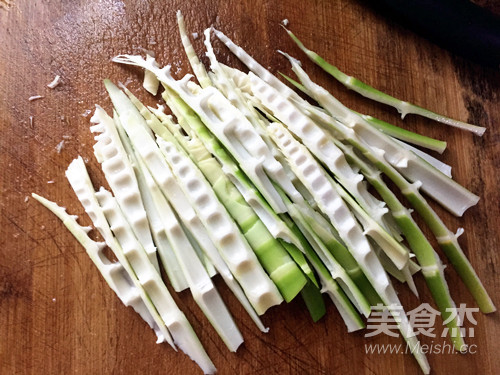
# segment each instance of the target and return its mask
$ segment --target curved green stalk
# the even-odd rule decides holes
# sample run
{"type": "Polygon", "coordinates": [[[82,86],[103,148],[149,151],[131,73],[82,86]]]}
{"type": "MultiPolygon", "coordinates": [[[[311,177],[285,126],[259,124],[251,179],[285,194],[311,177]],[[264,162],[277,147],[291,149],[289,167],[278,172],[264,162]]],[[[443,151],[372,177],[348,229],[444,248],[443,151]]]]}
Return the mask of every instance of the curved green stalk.
{"type": "MultiPolygon", "coordinates": [[[[371,116],[358,113],[361,116],[371,125],[386,134],[394,138],[422,147],[435,151],[442,154],[446,148],[447,144],[446,142],[428,137],[399,127],[371,116]]],[[[295,87],[307,95],[311,96],[306,88],[300,83],[288,76],[280,72],[280,75],[295,87]]]]}
{"type": "Polygon", "coordinates": [[[482,136],[486,128],[455,120],[410,103],[400,100],[380,91],[357,79],[342,72],[336,67],[328,63],[320,56],[314,52],[306,48],[300,40],[291,32],[285,28],[288,34],[302,51],[314,62],[348,88],[370,99],[396,108],[403,118],[408,114],[416,114],[444,124],[472,132],[477,135],[482,136]]]}

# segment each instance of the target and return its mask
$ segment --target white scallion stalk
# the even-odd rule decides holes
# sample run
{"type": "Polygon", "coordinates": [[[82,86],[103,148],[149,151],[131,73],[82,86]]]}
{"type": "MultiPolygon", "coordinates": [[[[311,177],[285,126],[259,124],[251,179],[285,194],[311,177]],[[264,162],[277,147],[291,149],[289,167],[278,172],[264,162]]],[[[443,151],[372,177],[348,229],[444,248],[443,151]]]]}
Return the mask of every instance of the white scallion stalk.
{"type": "Polygon", "coordinates": [[[147,257],[141,249],[141,245],[134,236],[128,223],[115,198],[105,189],[102,188],[96,195],[113,232],[121,245],[125,255],[129,261],[139,280],[147,292],[152,301],[169,330],[176,345],[200,366],[204,373],[211,374],[215,372],[215,368],[183,312],[178,308],[169,292],[159,274],[149,261],[147,257]]]}
{"type": "Polygon", "coordinates": [[[149,326],[155,330],[159,343],[169,339],[171,343],[170,333],[159,327],[165,326],[160,317],[159,321],[153,317],[150,309],[141,295],[140,287],[136,286],[129,276],[130,275],[123,265],[119,262],[111,262],[102,251],[107,244],[93,241],[86,233],[92,228],[80,226],[76,221],[77,217],[67,213],[65,208],[61,207],[56,204],[32,192],[32,197],[39,202],[59,218],[66,227],[84,248],[87,253],[107,283],[119,298],[125,306],[131,306],[146,322],[149,326]],[[165,331],[167,336],[164,336],[165,331]]]}
{"type": "Polygon", "coordinates": [[[256,311],[260,316],[270,307],[280,304],[283,300],[278,290],[267,274],[263,270],[251,248],[224,207],[218,200],[210,186],[201,173],[190,159],[181,153],[170,143],[166,142],[159,138],[157,141],[181,187],[198,214],[207,229],[212,240],[217,246],[222,256],[235,276],[242,285],[252,286],[244,289],[256,311]]]}
{"type": "Polygon", "coordinates": [[[70,163],[66,171],[66,176],[70,184],[79,200],[92,221],[95,227],[100,233],[108,246],[113,252],[127,273],[130,279],[140,295],[151,316],[158,328],[158,342],[168,341],[171,346],[175,348],[170,335],[164,323],[138,279],[134,271],[126,258],[122,248],[112,233],[108,223],[100,206],[95,195],[95,191],[82,158],[79,157],[70,163]]]}
{"type": "Polygon", "coordinates": [[[135,235],[147,253],[150,260],[157,270],[159,270],[159,266],[157,258],[156,248],[153,242],[146,212],[142,200],[135,174],[115,128],[113,119],[100,107],[96,106],[95,113],[91,120],[95,125],[90,128],[93,133],[100,133],[94,138],[98,141],[94,146],[96,156],[101,166],[107,180],[135,235]]]}

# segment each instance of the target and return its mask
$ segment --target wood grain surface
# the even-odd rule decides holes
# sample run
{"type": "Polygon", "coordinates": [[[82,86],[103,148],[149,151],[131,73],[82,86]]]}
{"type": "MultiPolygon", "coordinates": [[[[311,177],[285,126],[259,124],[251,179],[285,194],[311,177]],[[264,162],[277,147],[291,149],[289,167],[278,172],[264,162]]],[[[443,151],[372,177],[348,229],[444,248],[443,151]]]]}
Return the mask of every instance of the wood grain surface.
{"type": "MultiPolygon", "coordinates": [[[[229,1],[9,0],[0,7],[0,374],[200,374],[199,368],[182,353],[176,353],[167,345],[156,345],[154,334],[132,309],[124,307],[108,287],[78,243],[52,214],[27,196],[34,191],[65,206],[85,224],[90,223],[64,177],[65,167],[79,154],[85,158],[96,187],[106,184],[92,153],[93,140],[89,130],[89,112],[97,102],[109,111],[110,104],[101,81],[105,78],[123,82],[149,105],[157,101],[140,90],[141,73],[109,62],[117,53],[140,53],[147,49],[155,51],[161,64],[171,63],[178,78],[190,71],[180,43],[174,11],[182,9],[190,32],[201,32],[211,24],[226,33],[273,72],[290,72],[287,61],[274,51],[279,48],[300,58],[313,78],[354,109],[449,142],[442,159],[453,166],[454,178],[482,198],[479,203],[458,219],[433,204],[451,229],[466,228],[459,241],[496,304],[500,304],[499,261],[500,72],[489,70],[453,56],[374,11],[355,0],[328,1],[229,1]],[[394,110],[363,99],[332,80],[305,58],[278,25],[286,17],[290,27],[308,46],[349,73],[382,90],[444,114],[489,128],[482,138],[410,115],[403,123],[394,110]],[[53,91],[46,86],[58,73],[63,80],[53,91]],[[32,95],[43,95],[43,100],[27,101],[32,95]],[[59,154],[55,147],[64,139],[64,146],[59,154]]],[[[246,340],[236,354],[229,352],[187,292],[174,295],[221,374],[420,374],[419,368],[410,354],[365,354],[365,343],[400,344],[402,339],[379,335],[366,339],[363,332],[349,334],[332,303],[327,301],[327,315],[314,325],[300,299],[270,310],[262,318],[271,331],[266,335],[259,332],[218,276],[214,279],[246,340]]],[[[429,354],[429,360],[434,374],[500,374],[499,314],[476,314],[475,336],[467,341],[478,346],[475,354],[429,354]]],[[[473,307],[475,303],[451,266],[445,271],[455,301],[473,307]]],[[[421,304],[408,290],[397,283],[403,305],[409,310],[421,304]]],[[[215,50],[221,61],[239,67],[238,61],[218,42],[215,50]]],[[[432,301],[420,274],[415,278],[423,303],[432,301]]],[[[423,344],[442,343],[444,339],[423,337],[423,344]]],[[[193,43],[199,55],[204,52],[200,37],[193,43]]]]}

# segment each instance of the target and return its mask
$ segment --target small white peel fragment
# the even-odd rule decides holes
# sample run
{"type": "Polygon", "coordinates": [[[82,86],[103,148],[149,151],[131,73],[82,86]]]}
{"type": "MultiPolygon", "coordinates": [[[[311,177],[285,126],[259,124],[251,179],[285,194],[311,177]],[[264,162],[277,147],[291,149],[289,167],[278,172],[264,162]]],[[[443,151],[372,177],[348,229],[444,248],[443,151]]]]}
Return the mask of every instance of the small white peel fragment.
{"type": "Polygon", "coordinates": [[[55,148],[58,154],[60,154],[62,149],[64,148],[65,140],[63,139],[62,141],[58,143],[58,144],[55,148]]]}
{"type": "Polygon", "coordinates": [[[44,96],[39,95],[35,95],[30,97],[27,99],[30,101],[32,101],[44,98],[44,96]]]}
{"type": "Polygon", "coordinates": [[[282,23],[283,26],[288,26],[289,22],[289,20],[287,19],[283,19],[281,23],[282,23]]]}
{"type": "Polygon", "coordinates": [[[62,78],[58,75],[56,75],[52,82],[51,82],[46,86],[48,87],[52,89],[53,89],[58,86],[60,82],[60,78],[62,78]]]}
{"type": "Polygon", "coordinates": [[[192,36],[194,40],[198,39],[199,35],[197,32],[193,32],[192,35],[192,36]]]}
{"type": "Polygon", "coordinates": [[[26,204],[28,202],[29,198],[29,196],[25,196],[24,201],[26,204]]]}
{"type": "Polygon", "coordinates": [[[52,184],[56,182],[52,180],[51,180],[46,182],[48,183],[46,184],[52,184]]]}
{"type": "Polygon", "coordinates": [[[83,112],[81,116],[86,118],[87,117],[92,113],[92,111],[88,109],[83,112]]]}

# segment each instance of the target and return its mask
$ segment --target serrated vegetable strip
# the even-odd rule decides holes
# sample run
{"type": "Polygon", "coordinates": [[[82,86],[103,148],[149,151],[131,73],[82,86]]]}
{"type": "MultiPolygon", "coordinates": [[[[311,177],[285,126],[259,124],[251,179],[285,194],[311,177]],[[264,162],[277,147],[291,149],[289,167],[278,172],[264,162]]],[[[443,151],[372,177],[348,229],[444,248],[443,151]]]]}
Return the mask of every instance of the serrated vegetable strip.
{"type": "Polygon", "coordinates": [[[128,135],[134,148],[143,160],[162,193],[169,201],[183,222],[225,281],[228,286],[233,292],[261,331],[267,332],[251,304],[243,291],[251,290],[252,286],[243,284],[241,286],[234,280],[233,275],[217,250],[210,237],[188,200],[172,173],[156,143],[148,132],[150,130],[145,120],[137,109],[124,93],[106,79],[105,85],[120,118],[120,121],[128,135]]]}
{"type": "Polygon", "coordinates": [[[482,136],[486,128],[470,124],[449,118],[408,102],[398,99],[380,91],[357,79],[342,72],[336,67],[328,63],[320,56],[316,53],[306,48],[300,40],[288,29],[284,28],[288,34],[302,51],[314,62],[332,76],[348,88],[370,99],[396,108],[403,118],[408,114],[416,114],[444,124],[448,125],[472,132],[477,135],[482,136]]]}
{"type": "Polygon", "coordinates": [[[257,186],[259,190],[277,213],[285,212],[285,207],[274,187],[270,179],[278,183],[288,194],[296,199],[301,199],[300,195],[295,189],[284,172],[281,165],[274,157],[268,147],[242,113],[238,110],[214,87],[209,87],[202,89],[190,90],[188,86],[189,76],[185,76],[180,82],[172,78],[170,74],[170,66],[159,69],[148,63],[141,56],[122,55],[114,58],[115,62],[138,66],[150,70],[155,73],[160,81],[181,97],[184,102],[191,107],[209,129],[230,152],[239,163],[241,167],[257,186]]]}
{"type": "Polygon", "coordinates": [[[100,107],[96,105],[96,110],[90,121],[95,124],[90,129],[92,133],[99,133],[95,138],[97,142],[94,146],[96,156],[99,162],[107,180],[135,235],[148,255],[148,258],[159,272],[159,266],[157,258],[156,249],[152,239],[148,220],[137,183],[136,177],[115,127],[113,119],[100,107]]]}
{"type": "Polygon", "coordinates": [[[144,203],[151,227],[151,231],[161,260],[166,273],[175,291],[179,292],[188,288],[188,284],[173,248],[173,244],[170,242],[166,232],[166,228],[162,220],[161,211],[155,203],[153,196],[145,180],[144,174],[148,172],[139,165],[140,161],[135,155],[131,144],[124,130],[119,122],[118,116],[115,112],[115,124],[123,146],[126,151],[132,166],[135,170],[139,188],[144,203]]]}
{"type": "MultiPolygon", "coordinates": [[[[308,153],[307,149],[293,138],[290,133],[287,134],[283,126],[273,123],[270,127],[270,132],[274,140],[289,162],[294,171],[315,198],[319,207],[329,218],[342,239],[387,307],[394,313],[389,306],[393,305],[402,306],[383,268],[358,224],[341,198],[328,183],[326,176],[322,174],[318,164],[308,153]]],[[[406,316],[394,316],[401,332],[424,373],[429,373],[429,366],[424,354],[420,350],[420,344],[414,335],[413,330],[406,316]]]]}
{"type": "Polygon", "coordinates": [[[478,203],[479,197],[469,191],[413,153],[407,150],[387,136],[370,125],[361,117],[343,105],[326,90],[312,81],[300,66],[297,60],[289,57],[292,68],[302,82],[321,106],[325,109],[338,121],[343,124],[344,128],[342,132],[335,129],[339,134],[347,139],[355,134],[370,147],[384,151],[384,159],[410,181],[416,182],[420,181],[423,191],[456,216],[461,216],[470,207],[478,203]]]}
{"type": "MultiPolygon", "coordinates": [[[[263,80],[277,89],[279,92],[287,97],[298,100],[302,100],[299,95],[284,84],[248,54],[244,49],[237,45],[223,33],[221,31],[214,29],[214,33],[221,42],[225,44],[232,53],[255,74],[263,80]]],[[[236,76],[242,77],[236,72],[236,68],[233,73],[238,75],[236,76]]]]}
{"type": "MultiPolygon", "coordinates": [[[[371,116],[357,113],[371,125],[386,134],[392,137],[408,143],[435,151],[441,154],[446,149],[447,143],[443,141],[428,137],[399,127],[371,116]]],[[[288,76],[280,72],[280,75],[295,87],[307,95],[311,96],[307,89],[300,83],[288,76]]]]}
{"type": "Polygon", "coordinates": [[[421,270],[427,284],[444,320],[450,320],[448,325],[451,340],[457,350],[461,350],[464,344],[460,329],[459,330],[457,318],[451,316],[452,312],[455,307],[455,303],[451,297],[447,283],[443,272],[444,268],[438,256],[425,236],[412,217],[408,209],[403,205],[392,191],[387,186],[380,176],[381,172],[363,160],[354,153],[352,146],[345,145],[337,140],[337,145],[342,149],[348,160],[358,166],[367,180],[377,191],[387,204],[396,221],[402,230],[404,235],[422,268],[421,270]],[[452,334],[456,331],[456,335],[452,334]]]}
{"type": "Polygon", "coordinates": [[[44,198],[33,192],[31,196],[39,202],[59,218],[64,225],[85,249],[85,250],[109,286],[115,293],[125,306],[131,306],[146,322],[150,327],[154,329],[158,337],[158,343],[171,339],[169,333],[164,329],[159,328],[165,325],[161,319],[155,319],[146,304],[145,300],[141,297],[141,293],[139,289],[132,281],[128,272],[120,262],[111,262],[102,251],[107,244],[93,241],[87,234],[90,228],[86,228],[79,225],[76,220],[76,216],[68,214],[65,208],[59,206],[55,203],[44,198]],[[168,336],[162,336],[165,331],[168,336]],[[159,326],[157,322],[162,324],[159,326]]]}
{"type": "MultiPolygon", "coordinates": [[[[131,101],[136,107],[142,116],[146,119],[146,123],[149,128],[155,125],[151,118],[152,117],[147,115],[150,113],[146,107],[124,86],[122,84],[122,89],[126,92],[131,101]]],[[[211,261],[203,251],[194,238],[191,238],[190,240],[196,252],[202,261],[207,271],[211,277],[215,275],[216,271],[211,261]]],[[[122,131],[121,132],[120,136],[124,145],[129,147],[130,149],[129,155],[133,155],[134,153],[132,145],[125,131],[119,122],[118,115],[117,116],[117,124],[118,132],[122,131]]],[[[169,257],[171,261],[167,266],[167,271],[169,268],[173,268],[177,269],[178,264],[177,259],[172,251],[173,259],[171,255],[169,257]]],[[[190,237],[189,230],[185,233],[190,237]]],[[[157,211],[154,207],[152,211],[157,211]]],[[[155,128],[158,130],[158,127],[155,128]]]]}
{"type": "MultiPolygon", "coordinates": [[[[269,134],[278,147],[285,156],[294,172],[309,191],[315,200],[320,210],[328,216],[332,224],[349,248],[349,244],[357,243],[361,247],[367,249],[371,249],[365,237],[371,229],[370,227],[363,232],[359,226],[358,226],[347,205],[343,200],[347,199],[347,204],[355,204],[352,198],[342,192],[341,188],[335,187],[333,180],[329,179],[327,173],[320,166],[304,146],[294,139],[292,135],[286,130],[284,126],[278,123],[272,123],[269,128],[269,134]],[[354,237],[349,238],[349,234],[354,237]]],[[[328,256],[320,253],[330,253],[325,249],[318,254],[328,268],[328,263],[337,263],[332,258],[324,259],[328,256]]],[[[408,263],[409,256],[406,250],[402,249],[405,256],[401,261],[401,269],[408,263]]],[[[360,309],[364,314],[368,315],[366,310],[360,309]]],[[[367,216],[363,216],[364,220],[368,221],[367,216]]],[[[374,222],[369,221],[370,226],[374,222]]]]}
{"type": "Polygon", "coordinates": [[[72,161],[68,167],[65,174],[71,186],[80,202],[91,219],[95,227],[100,233],[104,239],[107,245],[113,252],[125,271],[138,292],[153,321],[154,321],[158,328],[157,334],[160,333],[158,337],[158,343],[166,341],[175,349],[172,339],[164,323],[143,287],[140,283],[135,273],[124,254],[123,250],[117,240],[112,233],[108,223],[100,206],[95,195],[95,191],[82,158],[80,157],[72,161]]]}
{"type": "MultiPolygon", "coordinates": [[[[292,244],[304,253],[305,251],[301,243],[297,237],[273,210],[251,183],[247,177],[214,136],[208,130],[203,123],[190,107],[184,103],[182,99],[166,87],[163,97],[178,119],[180,124],[187,133],[195,132],[196,134],[213,156],[220,162],[224,172],[231,180],[243,196],[246,202],[251,206],[270,232],[275,238],[283,240],[287,244],[292,244]]],[[[288,252],[293,256],[290,246],[286,246],[288,252]]]]}
{"type": "Polygon", "coordinates": [[[201,62],[196,54],[192,45],[189,37],[186,31],[184,17],[179,9],[176,14],[179,31],[184,49],[194,73],[201,87],[206,88],[204,87],[212,86],[212,83],[207,73],[205,68],[201,62]]]}
{"type": "MultiPolygon", "coordinates": [[[[367,190],[366,186],[363,182],[363,176],[355,171],[347,162],[343,154],[333,142],[331,142],[326,132],[315,124],[289,101],[282,97],[276,89],[262,80],[253,73],[249,73],[253,94],[262,104],[266,108],[272,112],[272,114],[288,127],[304,144],[338,179],[342,185],[346,187],[349,191],[362,206],[373,218],[376,222],[384,222],[384,217],[388,212],[385,203],[376,200],[367,190]]],[[[384,228],[388,228],[387,223],[384,228]]]]}
{"type": "Polygon", "coordinates": [[[143,173],[145,181],[151,192],[153,200],[160,213],[169,240],[173,247],[176,256],[181,266],[194,299],[229,349],[234,353],[244,340],[231,315],[228,311],[199,258],[188,239],[170,206],[157,187],[153,179],[141,161],[138,161],[140,172],[143,173]]]}
{"type": "Polygon", "coordinates": [[[204,372],[210,374],[216,372],[215,368],[183,312],[179,309],[162,280],[160,275],[149,261],[147,257],[140,249],[141,245],[133,235],[130,227],[115,198],[106,189],[102,188],[95,194],[98,200],[114,234],[121,245],[124,252],[139,280],[147,292],[152,301],[169,330],[176,345],[193,360],[197,363],[204,372]]]}
{"type": "MultiPolygon", "coordinates": [[[[155,75],[148,71],[145,71],[144,76],[143,84],[143,88],[154,96],[158,94],[157,93],[159,86],[159,82],[155,75]]],[[[157,66],[158,66],[157,62],[156,62],[154,57],[147,54],[146,56],[146,60],[150,61],[157,66]]]]}
{"type": "Polygon", "coordinates": [[[160,137],[157,141],[175,175],[186,195],[198,214],[218,248],[222,256],[237,279],[243,284],[252,285],[252,289],[248,290],[247,294],[259,316],[272,306],[280,304],[283,299],[277,288],[261,267],[254,253],[225,209],[218,200],[207,182],[191,160],[178,151],[171,143],[165,142],[160,137]]]}
{"type": "MultiPolygon", "coordinates": [[[[219,334],[230,350],[234,352],[243,341],[243,339],[230,314],[219,295],[191,244],[189,240],[166,199],[162,194],[153,178],[142,161],[139,155],[135,155],[135,153],[132,149],[129,155],[137,164],[139,172],[139,181],[143,180],[144,185],[144,190],[149,192],[153,201],[154,206],[157,208],[166,230],[167,236],[174,250],[176,256],[188,281],[190,289],[196,302],[219,334]]],[[[132,147],[128,139],[127,143],[132,147]]],[[[147,110],[144,106],[143,110],[147,110]]],[[[126,137],[126,133],[122,136],[126,137]]],[[[154,120],[154,117],[149,120],[154,120]]]]}
{"type": "MultiPolygon", "coordinates": [[[[411,204],[422,217],[433,232],[440,246],[448,257],[480,307],[484,313],[495,312],[496,308],[473,268],[460,247],[457,240],[458,235],[453,234],[446,226],[420,193],[421,182],[417,181],[413,183],[408,182],[384,157],[386,149],[375,149],[366,144],[360,139],[354,130],[338,122],[334,121],[329,124],[335,131],[339,133],[354,147],[360,152],[381,171],[394,182],[411,204]]],[[[325,109],[335,113],[336,106],[343,106],[320,86],[311,81],[307,75],[296,62],[292,61],[293,68],[303,83],[325,109]]],[[[351,119],[355,119],[357,115],[352,115],[351,119]]],[[[412,153],[406,150],[407,155],[412,153]]],[[[454,195],[451,191],[449,195],[454,195]]]]}
{"type": "MultiPolygon", "coordinates": [[[[302,273],[286,251],[281,245],[270,233],[236,188],[224,173],[221,166],[206,149],[201,141],[193,133],[189,140],[181,134],[178,128],[170,120],[167,116],[163,116],[163,120],[159,127],[157,135],[167,141],[172,137],[165,133],[174,133],[179,144],[189,155],[211,185],[218,198],[228,211],[240,228],[243,234],[272,280],[276,285],[287,302],[291,301],[300,291],[304,287],[306,280],[302,273]],[[161,131],[162,124],[165,125],[161,131]]],[[[148,124],[155,123],[154,118],[148,124]]]]}

